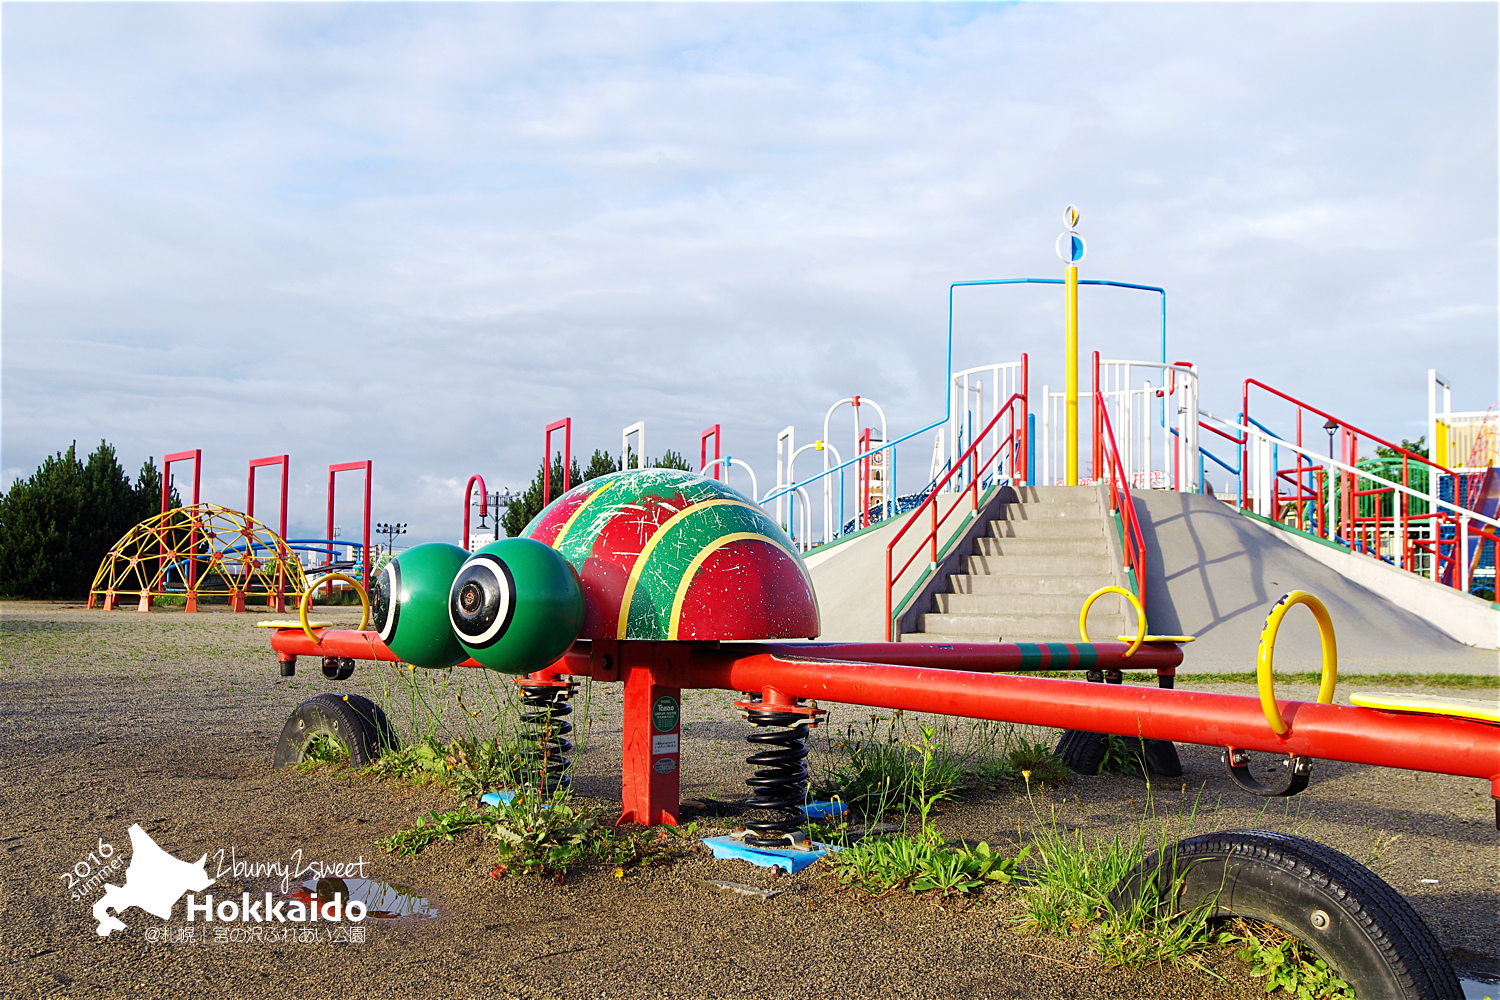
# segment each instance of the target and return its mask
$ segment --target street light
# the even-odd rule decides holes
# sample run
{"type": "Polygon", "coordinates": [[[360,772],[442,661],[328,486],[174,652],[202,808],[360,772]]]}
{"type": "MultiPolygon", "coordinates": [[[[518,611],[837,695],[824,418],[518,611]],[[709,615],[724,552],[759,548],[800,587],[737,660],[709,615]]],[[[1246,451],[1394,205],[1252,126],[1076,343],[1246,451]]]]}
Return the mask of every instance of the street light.
{"type": "Polygon", "coordinates": [[[408,524],[403,522],[398,523],[378,523],[376,526],[377,533],[386,535],[388,540],[387,545],[388,551],[393,554],[393,540],[396,535],[404,534],[407,532],[408,524]]]}
{"type": "Polygon", "coordinates": [[[1329,456],[1331,462],[1334,458],[1334,436],[1340,428],[1339,422],[1330,417],[1323,426],[1329,437],[1329,456]]]}

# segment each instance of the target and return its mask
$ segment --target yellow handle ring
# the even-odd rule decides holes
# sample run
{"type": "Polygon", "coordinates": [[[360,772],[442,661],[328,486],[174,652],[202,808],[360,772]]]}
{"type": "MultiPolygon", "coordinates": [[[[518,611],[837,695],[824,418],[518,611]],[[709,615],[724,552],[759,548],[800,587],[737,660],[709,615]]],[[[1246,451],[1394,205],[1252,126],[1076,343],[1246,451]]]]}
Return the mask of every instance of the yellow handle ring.
{"type": "Polygon", "coordinates": [[[350,584],[356,591],[360,597],[362,605],[362,615],[358,630],[363,631],[368,624],[370,615],[370,606],[367,592],[359,581],[342,573],[332,572],[320,577],[315,581],[309,583],[299,603],[299,619],[303,632],[316,644],[321,644],[321,638],[314,634],[309,625],[308,613],[312,596],[318,587],[332,580],[342,580],[350,584]]]}
{"type": "Polygon", "coordinates": [[[1320,599],[1308,592],[1297,590],[1285,594],[1273,607],[1264,624],[1259,643],[1257,659],[1257,683],[1263,711],[1271,729],[1279,735],[1285,734],[1289,729],[1277,705],[1274,692],[1273,661],[1275,642],[1281,621],[1290,609],[1298,604],[1307,605],[1317,622],[1321,641],[1322,661],[1318,702],[1326,704],[1332,703],[1337,680],[1337,653],[1335,632],[1329,613],[1320,599]]]}
{"type": "Polygon", "coordinates": [[[1136,611],[1138,627],[1134,640],[1123,655],[1122,659],[1128,659],[1140,648],[1146,636],[1147,625],[1143,607],[1139,599],[1134,593],[1117,586],[1106,586],[1096,591],[1086,599],[1080,612],[1078,623],[1082,642],[1090,642],[1086,627],[1087,614],[1093,603],[1102,596],[1111,593],[1116,593],[1125,596],[1136,611]]]}

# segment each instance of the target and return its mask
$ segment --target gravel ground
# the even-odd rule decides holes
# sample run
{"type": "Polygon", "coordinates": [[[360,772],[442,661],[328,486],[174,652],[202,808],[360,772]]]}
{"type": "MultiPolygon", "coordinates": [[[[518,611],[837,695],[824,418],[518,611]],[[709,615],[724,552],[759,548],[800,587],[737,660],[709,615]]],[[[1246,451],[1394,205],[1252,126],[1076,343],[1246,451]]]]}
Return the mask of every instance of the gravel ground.
{"type": "MultiPolygon", "coordinates": [[[[335,772],[273,771],[269,765],[276,737],[295,704],[325,690],[382,694],[394,675],[363,664],[350,681],[329,682],[306,660],[295,678],[281,679],[256,615],[88,612],[63,604],[0,604],[0,754],[13,763],[0,775],[0,996],[592,997],[1036,997],[1245,998],[1265,995],[1228,955],[1210,963],[1221,978],[1178,970],[1135,972],[1102,969],[1082,941],[1016,934],[1019,906],[1013,888],[964,903],[833,891],[817,870],[781,877],[693,850],[669,868],[575,872],[561,885],[532,878],[490,879],[494,849],[474,832],[406,859],[384,853],[376,842],[430,810],[454,805],[449,794],[335,772]],[[104,842],[126,846],[130,824],[139,822],[166,851],[189,861],[207,852],[210,876],[225,859],[363,861],[367,877],[414,888],[439,911],[436,919],[408,918],[371,925],[365,943],[147,942],[145,931],[164,922],[127,909],[128,930],[99,938],[89,911],[100,889],[72,899],[63,874],[104,842]],[[721,895],[700,885],[700,878],[726,879],[787,890],[769,900],[721,895]]],[[[1252,826],[1296,832],[1331,845],[1373,868],[1413,903],[1462,969],[1500,974],[1500,853],[1487,790],[1480,781],[1320,761],[1304,794],[1267,804],[1234,790],[1209,748],[1182,747],[1185,778],[1154,789],[1156,811],[1179,823],[1197,800],[1193,832],[1252,826]]],[[[1033,801],[1007,790],[946,807],[936,821],[949,836],[985,839],[1010,851],[1055,804],[1059,823],[1095,834],[1135,830],[1148,790],[1139,778],[1080,778],[1033,801]]],[[[746,727],[733,714],[727,692],[688,692],[684,699],[683,798],[730,802],[744,797],[746,727]]],[[[589,724],[575,779],[580,792],[604,809],[618,803],[619,685],[594,685],[586,694],[589,724]]],[[[467,704],[487,718],[506,682],[493,675],[455,671],[467,704]]],[[[217,898],[278,888],[276,879],[239,878],[227,871],[212,889],[217,898]]],[[[435,674],[417,688],[433,705],[448,706],[453,691],[435,674]]],[[[838,706],[822,738],[869,713],[838,706]]],[[[319,617],[352,623],[349,611],[331,608],[319,617]]],[[[1288,688],[1286,697],[1312,697],[1312,689],[1288,688]]],[[[1220,685],[1215,690],[1252,694],[1248,686],[1220,685]]],[[[186,928],[180,904],[169,924],[186,928]]]]}

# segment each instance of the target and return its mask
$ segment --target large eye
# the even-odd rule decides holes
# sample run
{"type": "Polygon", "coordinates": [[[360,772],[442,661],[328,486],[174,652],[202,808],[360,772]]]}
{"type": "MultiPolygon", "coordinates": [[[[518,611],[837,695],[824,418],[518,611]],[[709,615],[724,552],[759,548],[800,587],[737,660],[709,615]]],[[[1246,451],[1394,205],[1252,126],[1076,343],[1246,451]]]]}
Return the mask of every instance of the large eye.
{"type": "Polygon", "coordinates": [[[584,595],[575,570],[560,553],[545,544],[526,538],[507,538],[489,544],[471,556],[454,577],[448,600],[448,614],[453,633],[472,658],[485,667],[512,674],[530,673],[554,663],[577,638],[583,622],[584,595]]]}
{"type": "Polygon", "coordinates": [[[411,548],[394,558],[372,581],[372,616],[380,638],[393,653],[404,661],[425,668],[447,668],[463,661],[467,657],[450,624],[447,606],[450,586],[469,554],[461,548],[443,543],[429,543],[411,548]]]}
{"type": "Polygon", "coordinates": [[[398,561],[392,560],[381,571],[374,580],[370,595],[372,610],[372,618],[381,641],[388,644],[395,632],[399,615],[399,605],[394,599],[400,588],[400,571],[398,561]]]}
{"type": "Polygon", "coordinates": [[[481,553],[471,558],[460,571],[451,588],[449,612],[452,626],[464,645],[471,648],[487,648],[503,637],[514,616],[516,606],[514,577],[505,562],[491,554],[481,553]]]}

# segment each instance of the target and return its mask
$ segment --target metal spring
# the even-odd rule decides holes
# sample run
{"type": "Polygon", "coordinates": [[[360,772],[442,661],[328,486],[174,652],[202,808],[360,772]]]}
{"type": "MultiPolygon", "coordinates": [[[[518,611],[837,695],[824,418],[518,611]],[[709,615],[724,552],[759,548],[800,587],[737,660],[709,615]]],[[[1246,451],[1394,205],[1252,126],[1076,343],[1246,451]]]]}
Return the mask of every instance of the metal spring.
{"type": "Polygon", "coordinates": [[[746,782],[756,793],[745,802],[748,807],[772,814],[771,818],[747,819],[745,843],[750,846],[769,847],[786,847],[794,842],[805,821],[803,810],[808,774],[803,762],[809,753],[805,743],[808,717],[802,713],[753,708],[747,711],[747,721],[758,727],[791,727],[769,731],[755,731],[746,737],[753,746],[767,746],[747,758],[746,762],[758,768],[746,782]]]}
{"type": "Polygon", "coordinates": [[[569,701],[571,690],[569,686],[544,683],[534,684],[520,683],[523,694],[520,722],[529,729],[522,734],[521,769],[520,776],[522,783],[549,794],[571,786],[571,778],[568,774],[572,761],[568,755],[575,747],[567,737],[574,729],[567,717],[574,711],[569,701]]]}

